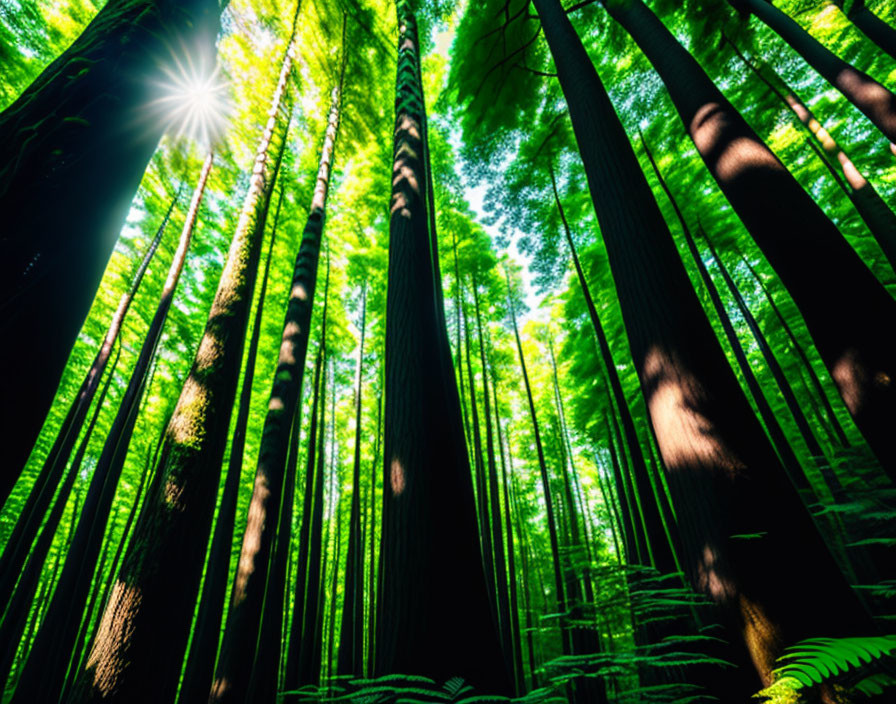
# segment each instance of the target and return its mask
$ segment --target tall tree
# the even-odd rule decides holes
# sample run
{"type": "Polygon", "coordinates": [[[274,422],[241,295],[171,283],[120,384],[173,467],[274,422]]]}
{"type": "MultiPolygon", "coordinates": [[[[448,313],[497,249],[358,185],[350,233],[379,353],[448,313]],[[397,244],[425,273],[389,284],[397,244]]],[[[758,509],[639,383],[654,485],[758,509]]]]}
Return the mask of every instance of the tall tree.
{"type": "Polygon", "coordinates": [[[107,522],[125,462],[152,360],[156,352],[184,265],[208,178],[214,158],[210,151],[201,169],[177,248],[152,319],[92,476],[76,531],[66,554],[66,560],[44,622],[38,632],[28,661],[16,690],[15,700],[22,701],[59,698],[72,649],[76,644],[81,614],[90,593],[92,571],[101,550],[107,522]],[[50,674],[41,671],[46,667],[50,674]]]}
{"type": "MultiPolygon", "coordinates": [[[[158,246],[179,196],[179,192],[171,201],[168,209],[152,241],[131,280],[130,286],[120,299],[98,351],[65,417],[54,442],[8,539],[0,561],[0,604],[6,603],[14,583],[45,515],[65,472],[72,450],[76,443],[113,349],[119,337],[124,319],[158,246]]],[[[61,492],[58,499],[64,503],[68,496],[66,492],[61,492]]]]}
{"type": "MultiPolygon", "coordinates": [[[[719,605],[731,639],[747,650],[761,680],[769,683],[774,662],[782,647],[818,632],[817,612],[831,614],[824,626],[827,633],[870,632],[873,627],[844,580],[783,471],[741,391],[689,281],[671,237],[614,109],[583,45],[558,0],[534,0],[567,103],[614,278],[633,357],[676,505],[686,570],[694,586],[719,605]],[[838,604],[837,613],[831,613],[828,604],[838,604]],[[774,584],[765,575],[776,574],[774,584]]],[[[728,681],[729,697],[746,695],[736,682],[728,681]]]]}
{"type": "Polygon", "coordinates": [[[287,46],[264,129],[257,149],[249,184],[226,262],[196,356],[164,436],[164,447],[154,488],[139,519],[87,661],[75,689],[74,701],[172,700],[179,680],[212,520],[223,454],[236,388],[267,213],[273,185],[270,153],[285,141],[292,105],[286,93],[295,53],[294,31],[287,46]]]}
{"type": "Polygon", "coordinates": [[[363,284],[360,304],[361,316],[355,391],[355,429],[352,483],[352,493],[349,524],[349,540],[347,548],[343,610],[338,656],[337,675],[364,675],[363,664],[364,660],[363,645],[364,608],[363,569],[364,548],[361,524],[361,463],[363,366],[367,308],[367,283],[363,284]]]}
{"type": "Polygon", "coordinates": [[[330,110],[311,206],[294,267],[275,376],[264,426],[255,482],[225,629],[210,702],[241,702],[245,698],[267,589],[271,550],[279,517],[293,409],[299,401],[307,351],[328,191],[341,110],[341,99],[348,53],[345,44],[346,17],[343,24],[343,58],[338,80],[332,91],[330,110]]]}
{"type": "Polygon", "coordinates": [[[258,301],[247,356],[221,501],[216,515],[215,526],[199,603],[199,608],[179,694],[180,702],[200,701],[206,698],[213,678],[231,558],[231,551],[245,445],[261,325],[273,251],[285,188],[281,183],[258,301]]]}
{"type": "Polygon", "coordinates": [[[846,17],[867,37],[896,61],[896,28],[879,17],[869,8],[865,0],[836,0],[832,3],[842,10],[846,17]]]}
{"type": "Polygon", "coordinates": [[[150,114],[154,89],[178,63],[212,69],[220,10],[216,0],[113,0],[107,3],[73,44],[41,73],[16,101],[0,113],[0,216],[4,229],[0,244],[0,331],[4,339],[17,341],[0,347],[0,368],[18,370],[0,381],[2,404],[0,434],[6,455],[0,486],[0,503],[6,499],[33,446],[49,408],[73,344],[88,311],[146,165],[168,123],[167,115],[150,114]]]}
{"type": "Polygon", "coordinates": [[[604,7],[632,37],[660,75],[693,142],[719,186],[797,303],[818,349],[853,418],[891,478],[896,477],[896,443],[890,429],[896,420],[896,386],[888,381],[896,376],[896,356],[891,351],[896,345],[896,327],[885,321],[896,320],[896,303],[824,213],[716,87],[695,60],[641,0],[608,0],[604,7]]]}
{"type": "Polygon", "coordinates": [[[396,1],[399,33],[388,278],[386,319],[384,443],[384,496],[382,538],[382,585],[378,596],[376,674],[399,672],[425,675],[444,680],[459,674],[484,692],[505,692],[510,686],[497,634],[491,619],[476,530],[476,515],[457,392],[449,354],[440,294],[436,281],[429,208],[425,109],[421,78],[416,16],[408,0],[396,1]]]}

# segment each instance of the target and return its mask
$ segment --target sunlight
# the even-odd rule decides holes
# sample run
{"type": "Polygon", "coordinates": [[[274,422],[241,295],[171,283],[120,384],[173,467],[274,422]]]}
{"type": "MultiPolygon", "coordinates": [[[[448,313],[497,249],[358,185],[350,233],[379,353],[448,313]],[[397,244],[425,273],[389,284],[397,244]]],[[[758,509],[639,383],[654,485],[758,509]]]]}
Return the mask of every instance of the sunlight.
{"type": "Polygon", "coordinates": [[[229,110],[227,99],[227,84],[221,80],[219,67],[209,72],[203,65],[196,66],[190,61],[185,65],[175,58],[174,68],[165,71],[166,80],[161,87],[162,95],[153,102],[153,106],[162,112],[169,125],[169,130],[173,130],[175,134],[192,138],[206,145],[211,145],[223,132],[229,110]]]}

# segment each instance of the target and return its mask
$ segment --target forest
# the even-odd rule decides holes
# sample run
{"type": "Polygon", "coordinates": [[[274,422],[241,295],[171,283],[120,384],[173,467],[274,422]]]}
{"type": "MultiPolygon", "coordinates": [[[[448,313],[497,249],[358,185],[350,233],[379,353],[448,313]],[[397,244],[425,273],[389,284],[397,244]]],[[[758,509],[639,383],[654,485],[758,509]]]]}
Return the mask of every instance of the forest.
{"type": "Polygon", "coordinates": [[[749,704],[855,704],[896,701],[896,5],[886,0],[0,0],[0,679],[2,704],[438,704],[749,704]]]}

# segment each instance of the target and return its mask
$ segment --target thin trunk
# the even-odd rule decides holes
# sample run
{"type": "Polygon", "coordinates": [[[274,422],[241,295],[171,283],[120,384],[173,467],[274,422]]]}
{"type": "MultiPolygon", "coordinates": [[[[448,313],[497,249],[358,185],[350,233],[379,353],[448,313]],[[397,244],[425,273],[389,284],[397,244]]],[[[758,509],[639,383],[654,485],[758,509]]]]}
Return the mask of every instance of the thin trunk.
{"type": "Polygon", "coordinates": [[[456,233],[452,229],[453,255],[456,293],[455,298],[456,355],[457,384],[460,392],[462,421],[466,443],[468,448],[471,444],[469,423],[467,417],[467,408],[463,375],[463,351],[461,339],[462,332],[461,313],[461,281],[457,253],[457,244],[456,233]]]}
{"type": "MultiPolygon", "coordinates": [[[[818,634],[818,613],[826,613],[825,631],[833,636],[871,632],[874,627],[846,583],[787,478],[739,386],[692,287],[673,240],[612,104],[581,42],[558,0],[534,0],[566,100],[614,278],[633,358],[666,469],[677,512],[685,569],[695,588],[717,603],[728,628],[725,635],[748,651],[757,675],[767,684],[781,648],[818,634]]],[[[725,676],[723,686],[729,698],[757,690],[746,666],[725,676]]]]}
{"type": "Polygon", "coordinates": [[[396,2],[399,34],[392,195],[386,325],[384,443],[384,507],[382,537],[382,581],[377,612],[377,674],[400,673],[424,675],[440,681],[460,675],[482,692],[499,693],[511,689],[498,638],[492,624],[476,531],[476,518],[468,457],[464,443],[459,397],[452,367],[433,258],[437,255],[431,243],[434,239],[423,188],[427,181],[424,103],[420,78],[417,25],[408,0],[396,2]]]}
{"type": "MultiPolygon", "coordinates": [[[[295,49],[291,39],[282,65],[267,122],[258,147],[249,186],[199,349],[165,433],[163,454],[151,494],[137,525],[90,654],[75,690],[74,702],[156,700],[174,700],[202,573],[220,480],[220,471],[237,386],[253,292],[273,183],[269,152],[285,140],[290,120],[281,120],[281,109],[291,112],[286,94],[295,49]]],[[[185,228],[194,223],[199,200],[195,197],[185,228]]]]}
{"type": "Polygon", "coordinates": [[[810,109],[769,65],[758,66],[747,58],[723,32],[723,38],[737,56],[792,112],[813,138],[810,144],[817,152],[816,142],[829,156],[818,155],[851,201],[892,267],[896,271],[896,215],[848,157],[830,133],[819,122],[810,109]],[[841,175],[835,169],[832,160],[840,166],[841,175]]]}
{"type": "Polygon", "coordinates": [[[318,440],[318,423],[320,416],[318,408],[321,384],[321,374],[324,350],[324,343],[322,337],[316,357],[315,364],[311,414],[308,436],[308,447],[306,455],[305,487],[299,541],[299,551],[297,561],[297,572],[293,611],[284,681],[287,690],[293,690],[307,683],[299,681],[299,657],[306,644],[304,640],[307,594],[307,586],[309,581],[308,566],[310,550],[310,535],[314,506],[316,482],[320,480],[315,471],[318,440]]]}
{"type": "MultiPolygon", "coordinates": [[[[264,271],[254,318],[252,335],[250,339],[236,419],[222,496],[215,520],[215,525],[199,602],[199,610],[193,629],[193,636],[178,697],[185,704],[202,701],[207,695],[213,679],[231,559],[231,550],[243,462],[247,427],[251,408],[251,397],[268,280],[285,187],[281,184],[264,271]]],[[[272,184],[276,182],[278,174],[274,173],[272,184]]]]}
{"type": "Polygon", "coordinates": [[[731,275],[722,261],[707,234],[702,232],[704,238],[729,290],[734,297],[739,311],[750,329],[767,364],[773,375],[784,400],[795,420],[802,436],[820,472],[836,501],[844,501],[845,497],[842,486],[834,473],[828,460],[816,438],[808,420],[799,405],[794,393],[769,345],[731,275]]]}
{"type": "Polygon", "coordinates": [[[492,538],[492,518],[489,511],[489,495],[482,455],[481,433],[475,383],[471,360],[471,342],[470,327],[465,308],[465,296],[462,287],[458,290],[458,303],[461,308],[462,319],[465,335],[465,357],[470,397],[470,413],[473,444],[473,471],[475,479],[475,494],[482,562],[488,591],[489,605],[492,619],[500,635],[499,618],[496,602],[495,571],[492,538]]]}
{"type": "Polygon", "coordinates": [[[750,12],[777,34],[811,66],[872,122],[886,137],[891,143],[896,142],[896,95],[865,73],[840,58],[815,39],[794,20],[779,9],[769,0],[728,0],[733,7],[750,12]]]}
{"type": "Polygon", "coordinates": [[[824,408],[827,419],[832,427],[840,445],[845,448],[849,448],[851,444],[842,426],[839,421],[822,384],[803,347],[799,342],[774,300],[769,290],[754,268],[742,254],[741,260],[749,270],[763,292],[766,299],[773,311],[781,327],[787,335],[795,352],[799,357],[810,378],[812,385],[824,408]]]}
{"type": "Polygon", "coordinates": [[[508,672],[514,673],[514,653],[508,585],[507,564],[505,557],[497,468],[492,427],[492,415],[488,381],[488,366],[486,362],[485,343],[479,300],[478,283],[474,270],[471,283],[478,339],[483,389],[483,417],[486,435],[486,472],[489,499],[488,512],[490,516],[491,536],[491,557],[496,587],[496,605],[499,629],[508,672]]]}
{"type": "Polygon", "coordinates": [[[377,593],[377,567],[380,561],[376,559],[375,543],[376,509],[376,482],[377,470],[380,465],[379,456],[381,435],[382,391],[379,392],[377,403],[377,414],[376,435],[373,459],[371,464],[370,493],[369,567],[368,582],[367,649],[367,658],[365,676],[372,677],[375,654],[376,613],[377,593]]]}
{"type": "Polygon", "coordinates": [[[497,392],[497,378],[490,360],[488,367],[492,370],[492,390],[495,413],[495,425],[501,465],[501,480],[504,504],[504,534],[507,540],[507,566],[509,585],[509,623],[511,635],[515,692],[517,696],[523,696],[525,689],[522,655],[522,643],[519,619],[519,601],[517,581],[516,561],[511,513],[507,459],[505,453],[503,432],[501,426],[501,413],[497,392]]]}
{"type": "Polygon", "coordinates": [[[308,435],[308,447],[305,477],[305,490],[299,541],[299,554],[293,617],[285,680],[287,690],[293,690],[305,685],[318,683],[319,670],[315,674],[312,667],[315,629],[319,612],[321,531],[323,509],[325,402],[326,330],[329,280],[329,261],[328,257],[321,320],[320,342],[315,363],[315,373],[312,412],[308,435]]]}
{"type": "Polygon", "coordinates": [[[355,391],[355,430],[351,508],[349,528],[349,540],[347,549],[342,626],[340,633],[337,674],[363,677],[364,593],[363,584],[364,546],[361,525],[361,462],[363,361],[366,324],[366,309],[367,287],[366,281],[362,288],[360,336],[355,391]]]}
{"type": "Polygon", "coordinates": [[[17,370],[0,381],[0,444],[4,449],[4,470],[0,476],[0,505],[6,499],[28,457],[49,410],[71,350],[90,307],[146,166],[170,120],[167,115],[146,116],[146,105],[175,63],[212,66],[221,7],[212,0],[112,0],[105,5],[71,46],[42,72],[15,102],[0,113],[0,214],[4,230],[0,246],[0,337],[8,342],[0,347],[0,368],[17,370]]]}
{"type": "Polygon", "coordinates": [[[827,464],[827,459],[806,417],[801,408],[792,388],[758,324],[726,266],[722,261],[707,234],[700,229],[725,283],[734,299],[740,313],[749,328],[789,410],[795,421],[802,437],[817,464],[827,464]]]}
{"type": "Polygon", "coordinates": [[[278,673],[281,656],[281,637],[284,615],[285,591],[291,542],[298,445],[301,417],[298,402],[293,410],[287,457],[285,465],[284,484],[269,572],[268,582],[257,642],[255,658],[247,691],[246,702],[265,704],[275,704],[278,687],[278,673]]]}
{"type": "MultiPolygon", "coordinates": [[[[856,423],[891,477],[896,476],[896,438],[891,430],[896,423],[896,385],[885,381],[896,377],[896,303],[828,218],[707,77],[699,65],[641,0],[621,0],[607,4],[612,15],[629,32],[660,74],[681,117],[703,159],[733,207],[797,303],[819,351],[856,423]]],[[[765,1],[746,0],[752,5],[775,9],[765,1]]]]}
{"type": "Polygon", "coordinates": [[[561,616],[559,623],[561,631],[561,639],[564,655],[570,655],[572,651],[569,633],[565,625],[569,609],[568,602],[570,595],[567,595],[563,577],[563,570],[561,562],[556,511],[554,505],[544,450],[535,405],[516,321],[515,307],[511,297],[509,276],[507,282],[508,303],[520,365],[527,396],[530,419],[532,425],[539,467],[540,477],[545,506],[549,536],[556,602],[561,616]]]}

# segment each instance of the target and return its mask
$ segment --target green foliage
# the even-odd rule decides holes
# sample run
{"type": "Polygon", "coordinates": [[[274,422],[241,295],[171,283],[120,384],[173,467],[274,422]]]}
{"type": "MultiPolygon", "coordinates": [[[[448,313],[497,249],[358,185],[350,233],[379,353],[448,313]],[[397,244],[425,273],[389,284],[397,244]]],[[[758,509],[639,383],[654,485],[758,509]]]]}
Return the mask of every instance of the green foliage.
{"type": "Polygon", "coordinates": [[[883,692],[896,682],[889,673],[875,673],[866,666],[893,659],[891,654],[896,648],[896,635],[838,638],[819,638],[807,639],[785,649],[785,654],[778,658],[778,662],[783,664],[774,670],[775,682],[769,687],[760,691],[757,696],[768,697],[762,701],[781,702],[795,693],[799,694],[801,690],[830,682],[837,682],[847,673],[853,673],[857,670],[867,675],[858,680],[855,686],[860,692],[870,695],[883,692]]]}

